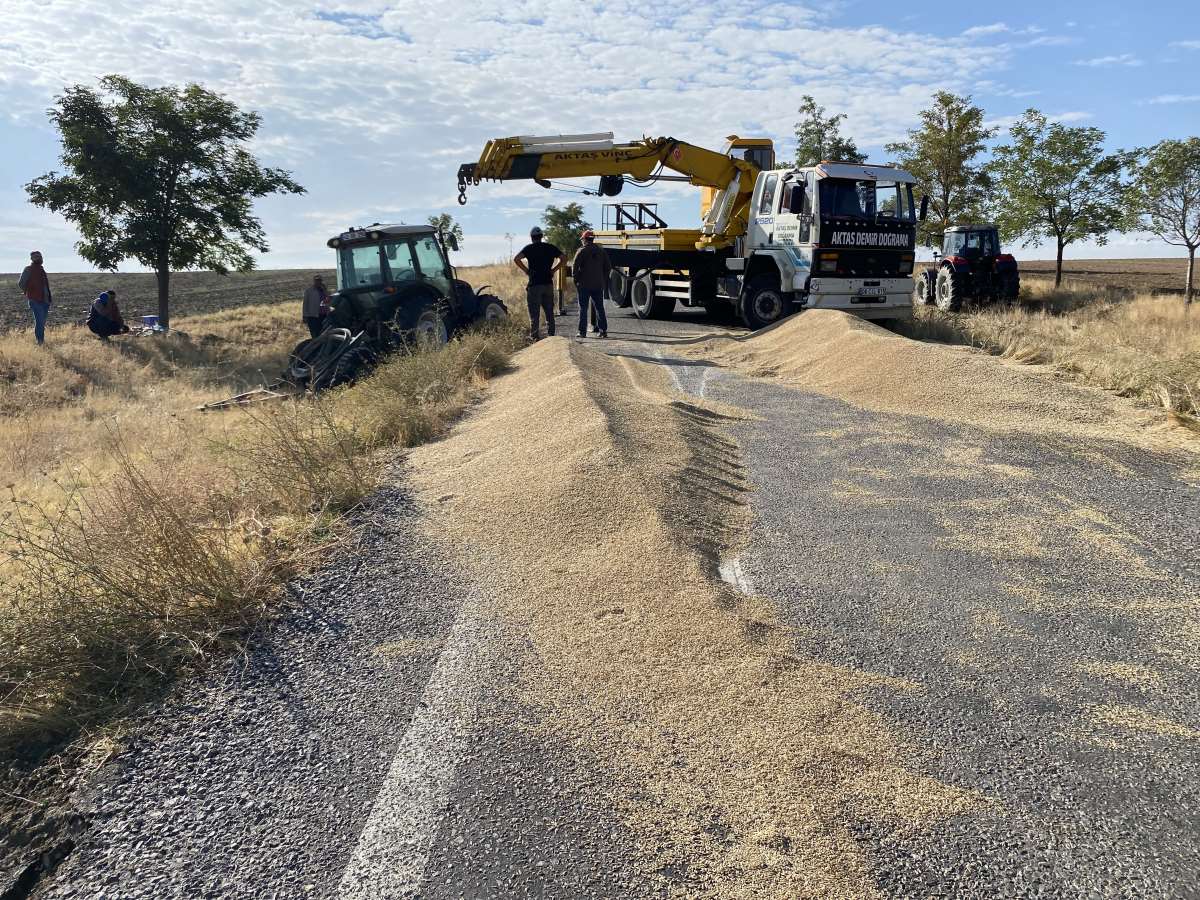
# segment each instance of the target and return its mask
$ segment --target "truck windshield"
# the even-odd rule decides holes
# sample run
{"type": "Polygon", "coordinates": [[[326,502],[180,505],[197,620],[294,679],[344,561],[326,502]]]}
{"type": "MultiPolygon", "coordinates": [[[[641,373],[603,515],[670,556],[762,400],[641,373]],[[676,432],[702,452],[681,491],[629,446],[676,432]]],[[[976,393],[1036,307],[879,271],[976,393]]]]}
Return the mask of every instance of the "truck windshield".
{"type": "Polygon", "coordinates": [[[875,220],[880,219],[894,221],[915,222],[911,184],[891,181],[861,180],[826,178],[819,181],[819,197],[821,214],[827,216],[875,220]]]}

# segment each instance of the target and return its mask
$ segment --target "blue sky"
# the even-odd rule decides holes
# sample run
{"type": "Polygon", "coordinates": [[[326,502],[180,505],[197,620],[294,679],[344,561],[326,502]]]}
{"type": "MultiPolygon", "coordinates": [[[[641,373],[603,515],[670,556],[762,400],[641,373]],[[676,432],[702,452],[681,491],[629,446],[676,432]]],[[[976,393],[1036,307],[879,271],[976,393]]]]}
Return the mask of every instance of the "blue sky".
{"type": "MultiPolygon", "coordinates": [[[[1103,127],[1114,149],[1200,133],[1200,17],[1193,3],[912,3],[694,0],[688,3],[543,1],[397,2],[386,0],[177,0],[169,5],[130,0],[7,0],[0,42],[0,271],[17,271],[36,246],[54,271],[86,270],[72,249],[76,236],[68,222],[27,205],[21,185],[56,166],[58,147],[44,112],[64,85],[115,72],[151,83],[196,81],[262,113],[264,123],[254,149],[265,163],[291,169],[309,194],[267,200],[258,205],[272,248],[260,265],[283,268],[329,264],[325,238],[349,225],[381,221],[418,222],[440,210],[459,216],[467,233],[461,263],[492,261],[508,254],[507,232],[522,236],[547,204],[579,199],[596,222],[601,214],[596,199],[543,190],[529,183],[480,186],[465,209],[455,203],[454,174],[459,163],[475,159],[487,137],[612,130],[621,139],[667,134],[715,148],[728,133],[766,134],[788,155],[796,109],[804,93],[848,117],[844,128],[874,160],[886,160],[882,144],[902,137],[937,88],[970,93],[1002,127],[1031,105],[1062,121],[1103,127]]],[[[622,196],[657,201],[671,225],[688,226],[698,215],[695,190],[676,184],[622,196]]],[[[1173,250],[1145,236],[1114,236],[1108,247],[1075,246],[1069,256],[1175,256],[1173,250]]],[[[1047,255],[1033,249],[1016,251],[1029,258],[1047,255]]]]}

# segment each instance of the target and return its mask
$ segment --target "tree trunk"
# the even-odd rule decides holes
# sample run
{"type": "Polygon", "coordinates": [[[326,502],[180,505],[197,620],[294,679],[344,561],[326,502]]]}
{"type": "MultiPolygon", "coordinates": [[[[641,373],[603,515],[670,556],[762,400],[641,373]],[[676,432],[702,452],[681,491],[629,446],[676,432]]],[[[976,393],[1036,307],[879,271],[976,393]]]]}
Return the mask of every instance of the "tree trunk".
{"type": "Polygon", "coordinates": [[[1188,266],[1186,275],[1185,290],[1185,304],[1190,306],[1192,302],[1194,290],[1194,268],[1196,247],[1188,244],[1188,266]]]}
{"type": "Polygon", "coordinates": [[[158,292],[158,309],[159,325],[165,329],[170,327],[169,304],[170,270],[166,260],[160,259],[156,269],[158,292]]]}
{"type": "Polygon", "coordinates": [[[1054,289],[1057,289],[1061,286],[1062,276],[1062,268],[1064,244],[1060,238],[1057,243],[1057,250],[1054,289]]]}

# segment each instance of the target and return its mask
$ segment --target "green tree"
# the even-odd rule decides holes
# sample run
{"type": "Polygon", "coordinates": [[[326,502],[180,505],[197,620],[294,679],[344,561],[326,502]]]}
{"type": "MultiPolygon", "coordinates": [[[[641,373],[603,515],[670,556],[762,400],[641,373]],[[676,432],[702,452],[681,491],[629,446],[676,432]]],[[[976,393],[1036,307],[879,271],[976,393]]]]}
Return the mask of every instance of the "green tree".
{"type": "Polygon", "coordinates": [[[582,242],[581,234],[593,226],[584,219],[584,208],[576,202],[570,202],[563,207],[547,206],[542,217],[545,239],[563,251],[569,258],[580,246],[582,242]]]}
{"type": "Polygon", "coordinates": [[[1128,187],[1124,176],[1135,155],[1121,151],[1106,155],[1103,150],[1105,132],[1095,127],[1073,127],[1049,122],[1041,112],[1030,108],[1010,130],[1010,143],[996,148],[990,168],[996,181],[996,223],[1005,240],[1021,239],[1024,247],[1050,238],[1056,245],[1055,287],[1061,285],[1063,248],[1077,241],[1091,238],[1103,245],[1111,232],[1127,230],[1136,221],[1136,207],[1128,202],[1128,187]]]}
{"type": "Polygon", "coordinates": [[[798,111],[800,117],[795,124],[795,134],[797,145],[795,165],[799,167],[815,165],[823,160],[831,160],[855,163],[865,163],[867,156],[859,152],[854,140],[841,136],[840,123],[847,117],[843,114],[827,116],[825,107],[819,106],[811,95],[804,95],[798,111]]]}
{"type": "Polygon", "coordinates": [[[987,173],[974,161],[985,148],[985,142],[996,134],[996,129],[984,127],[984,110],[971,103],[971,96],[959,96],[943,90],[933,94],[932,105],[920,113],[920,126],[908,132],[908,141],[887,144],[886,151],[896,155],[898,164],[917,178],[918,191],[930,197],[930,215],[920,226],[920,239],[928,246],[941,247],[946,228],[980,218],[988,186],[987,173]]]}
{"type": "Polygon", "coordinates": [[[1194,267],[1196,250],[1200,243],[1200,138],[1192,137],[1184,140],[1164,140],[1148,150],[1136,173],[1135,196],[1146,228],[1166,243],[1187,248],[1188,258],[1185,286],[1185,302],[1191,304],[1194,292],[1194,267]]]}
{"type": "Polygon", "coordinates": [[[81,239],[76,246],[81,256],[101,269],[114,271],[122,260],[133,259],[157,272],[159,317],[163,326],[169,326],[170,272],[198,268],[224,273],[254,269],[252,252],[269,250],[260,221],[252,214],[252,199],[276,193],[304,193],[304,189],[284,170],[261,167],[244,145],[259,129],[260,117],[197,85],[151,88],[114,74],[101,79],[99,91],[80,85],[67,88],[48,115],[61,133],[63,174],[51,171],[25,186],[31,203],[60,213],[79,228],[81,239]]]}
{"type": "Polygon", "coordinates": [[[456,240],[460,248],[464,245],[464,238],[462,226],[450,215],[445,213],[428,217],[428,223],[442,233],[449,236],[452,235],[456,240]]]}

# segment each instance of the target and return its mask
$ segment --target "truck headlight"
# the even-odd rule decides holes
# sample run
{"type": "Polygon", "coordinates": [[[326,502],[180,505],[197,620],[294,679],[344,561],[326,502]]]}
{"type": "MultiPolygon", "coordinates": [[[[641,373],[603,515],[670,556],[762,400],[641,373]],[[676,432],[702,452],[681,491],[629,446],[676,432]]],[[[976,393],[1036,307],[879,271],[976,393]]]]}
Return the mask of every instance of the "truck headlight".
{"type": "Polygon", "coordinates": [[[904,255],[901,259],[899,270],[900,274],[907,275],[912,274],[914,263],[914,257],[911,255],[904,255]]]}
{"type": "Polygon", "coordinates": [[[822,253],[819,255],[818,270],[822,272],[836,272],[838,261],[838,253],[822,253]]]}

